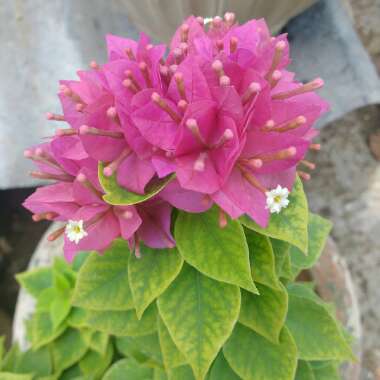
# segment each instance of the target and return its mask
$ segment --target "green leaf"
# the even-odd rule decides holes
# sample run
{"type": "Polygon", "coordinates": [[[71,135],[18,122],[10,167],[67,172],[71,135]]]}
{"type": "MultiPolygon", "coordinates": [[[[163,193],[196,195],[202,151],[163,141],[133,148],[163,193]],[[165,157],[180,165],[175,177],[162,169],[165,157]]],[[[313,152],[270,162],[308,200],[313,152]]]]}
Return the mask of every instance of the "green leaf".
{"type": "Polygon", "coordinates": [[[246,238],[249,249],[250,264],[252,269],[252,274],[254,281],[270,287],[277,288],[279,287],[279,283],[275,269],[275,258],[269,238],[252,230],[245,229],[246,238]]]}
{"type": "Polygon", "coordinates": [[[93,350],[98,352],[99,354],[104,355],[106,352],[110,338],[111,337],[107,334],[99,331],[94,331],[90,338],[89,343],[89,347],[93,350]]]}
{"type": "Polygon", "coordinates": [[[74,287],[76,278],[76,274],[71,267],[63,258],[59,257],[55,257],[53,264],[53,286],[58,289],[62,290],[62,291],[70,289],[74,287]]]}
{"type": "Polygon", "coordinates": [[[305,283],[298,282],[287,285],[287,289],[288,293],[297,296],[306,298],[317,303],[325,308],[334,319],[336,314],[335,305],[332,303],[327,303],[316,294],[310,283],[305,283]]]}
{"type": "Polygon", "coordinates": [[[90,252],[79,252],[81,253],[77,253],[74,257],[74,259],[72,263],[72,269],[76,272],[78,272],[83,265],[87,258],[90,254],[90,252]]]}
{"type": "Polygon", "coordinates": [[[275,258],[275,265],[277,276],[280,278],[284,278],[288,280],[293,280],[293,274],[291,265],[290,254],[290,244],[286,242],[272,238],[271,241],[272,246],[275,258]]]}
{"type": "Polygon", "coordinates": [[[25,290],[30,294],[36,298],[40,295],[40,292],[52,286],[52,268],[40,268],[29,271],[24,272],[16,275],[16,279],[25,290]]]}
{"type": "Polygon", "coordinates": [[[122,355],[126,356],[130,356],[139,362],[151,367],[162,367],[163,358],[162,358],[159,340],[157,334],[152,334],[148,335],[134,337],[117,337],[115,341],[117,349],[122,355]]]}
{"type": "Polygon", "coordinates": [[[155,368],[154,371],[153,380],[168,380],[168,378],[164,370],[157,368],[155,368]]]}
{"type": "Polygon", "coordinates": [[[306,255],[296,247],[292,246],[290,250],[291,263],[299,269],[307,269],[312,267],[316,263],[320,256],[324,247],[327,238],[329,234],[332,227],[331,222],[315,214],[309,213],[309,222],[308,226],[309,240],[307,255],[306,255]]]}
{"type": "Polygon", "coordinates": [[[51,342],[63,333],[66,328],[66,324],[64,323],[59,326],[55,329],[50,315],[48,312],[36,312],[30,321],[30,327],[31,341],[32,347],[36,349],[51,342]]]}
{"type": "Polygon", "coordinates": [[[309,363],[305,361],[299,360],[298,362],[296,375],[295,380],[316,380],[313,372],[312,368],[309,363]]]}
{"type": "Polygon", "coordinates": [[[13,371],[16,373],[29,373],[39,377],[46,376],[51,374],[53,370],[51,355],[47,347],[44,347],[37,350],[29,350],[20,353],[16,360],[13,371]]]}
{"type": "Polygon", "coordinates": [[[305,360],[341,360],[352,359],[351,349],[346,342],[337,323],[329,313],[324,306],[309,299],[291,294],[289,294],[289,306],[286,324],[291,332],[296,342],[299,353],[299,358],[305,360]]]}
{"type": "Polygon", "coordinates": [[[218,211],[216,207],[204,213],[193,213],[179,212],[175,225],[175,236],[178,249],[184,260],[204,274],[216,280],[239,286],[247,290],[257,293],[257,290],[252,279],[249,257],[249,252],[243,229],[238,221],[229,220],[227,226],[223,228],[219,228],[219,220],[218,211]]]}
{"type": "Polygon", "coordinates": [[[133,301],[131,291],[128,284],[128,261],[130,254],[127,242],[120,239],[115,241],[111,248],[106,251],[102,256],[96,253],[92,253],[88,258],[82,267],[79,272],[72,302],[74,306],[78,306],[92,310],[129,310],[133,308],[133,301]]]}
{"type": "Polygon", "coordinates": [[[0,336],[0,371],[2,367],[2,363],[5,352],[5,336],[0,336]]]}
{"type": "Polygon", "coordinates": [[[241,222],[247,227],[258,232],[270,237],[285,241],[299,248],[303,252],[307,252],[308,236],[307,226],[308,222],[308,205],[301,180],[297,177],[292,191],[289,197],[289,206],[278,214],[271,214],[270,222],[266,229],[259,226],[247,216],[240,217],[241,222]]]}
{"type": "Polygon", "coordinates": [[[117,182],[116,178],[116,174],[110,177],[104,176],[103,171],[104,167],[104,163],[99,163],[98,174],[99,180],[102,187],[106,194],[103,197],[104,201],[112,205],[132,205],[140,203],[145,201],[151,198],[160,192],[169,182],[173,180],[175,176],[172,174],[165,177],[161,179],[155,179],[148,184],[145,189],[145,194],[139,194],[131,192],[120,186],[117,182]]]}
{"type": "Polygon", "coordinates": [[[69,315],[67,319],[67,324],[71,327],[73,327],[79,329],[86,326],[86,322],[91,311],[86,311],[88,310],[84,309],[76,307],[72,307],[69,315]]]}
{"type": "Polygon", "coordinates": [[[69,314],[71,309],[70,294],[71,293],[63,293],[57,292],[57,296],[53,301],[50,306],[50,314],[53,325],[53,328],[57,328],[67,317],[69,314]]]}
{"type": "Polygon", "coordinates": [[[84,356],[87,351],[87,346],[78,330],[76,330],[69,328],[56,340],[51,344],[51,349],[55,371],[60,372],[68,368],[76,363],[84,356]]]}
{"type": "Polygon", "coordinates": [[[241,377],[246,380],[293,380],[295,375],[297,363],[297,349],[293,339],[288,330],[284,327],[281,333],[279,344],[274,344],[252,330],[240,324],[237,324],[230,338],[225,345],[223,349],[224,355],[232,369],[241,377]]]}
{"type": "Polygon", "coordinates": [[[113,355],[113,348],[111,344],[109,344],[105,355],[101,355],[95,351],[88,351],[86,355],[79,361],[79,366],[81,370],[84,375],[91,375],[91,378],[100,379],[109,366],[112,361],[113,355]]]}
{"type": "Polygon", "coordinates": [[[123,379],[144,380],[151,380],[153,375],[152,369],[144,367],[140,365],[131,359],[122,359],[113,364],[103,377],[103,380],[119,380],[123,379]]]}
{"type": "Polygon", "coordinates": [[[14,369],[18,358],[20,354],[20,350],[18,344],[14,343],[11,347],[9,351],[7,352],[2,360],[1,366],[0,369],[5,372],[12,372],[14,369]]]}
{"type": "Polygon", "coordinates": [[[175,344],[184,355],[193,369],[196,379],[203,379],[221,347],[230,335],[239,315],[240,303],[240,292],[238,287],[213,280],[203,275],[186,264],[177,278],[171,285],[164,294],[159,297],[158,302],[159,312],[175,344]]]}
{"type": "Polygon", "coordinates": [[[286,290],[284,288],[274,289],[266,286],[258,284],[260,295],[256,295],[243,291],[242,292],[242,304],[239,318],[239,322],[252,329],[269,340],[274,343],[278,343],[281,330],[285,322],[288,306],[288,298],[286,290]]]}
{"type": "Polygon", "coordinates": [[[187,366],[182,366],[175,368],[169,370],[168,375],[168,379],[171,380],[194,380],[195,378],[192,371],[191,367],[186,365],[187,366]]]}
{"type": "Polygon", "coordinates": [[[128,270],[129,283],[138,318],[140,318],[145,310],[150,304],[154,300],[165,291],[172,281],[176,278],[182,267],[183,261],[176,248],[168,249],[154,249],[141,245],[141,258],[138,258],[134,255],[130,255],[129,259],[128,270]]]}
{"type": "Polygon", "coordinates": [[[334,362],[330,362],[316,363],[311,362],[310,364],[313,370],[315,380],[341,380],[341,377],[339,373],[339,367],[338,363],[334,362]]]}
{"type": "Polygon", "coordinates": [[[134,310],[122,311],[93,311],[89,314],[89,318],[87,321],[87,325],[92,328],[112,335],[123,336],[138,336],[151,334],[156,331],[157,327],[156,319],[157,317],[157,312],[155,304],[151,304],[148,308],[140,320],[137,319],[136,313],[134,310]]]}
{"type": "Polygon", "coordinates": [[[241,379],[231,368],[221,352],[220,352],[214,362],[210,371],[210,376],[209,374],[208,380],[237,380],[241,379]]]}
{"type": "Polygon", "coordinates": [[[7,372],[0,372],[0,380],[33,380],[34,376],[31,374],[18,374],[7,372]]]}
{"type": "Polygon", "coordinates": [[[160,345],[164,364],[166,369],[173,368],[186,364],[186,360],[182,353],[179,350],[173,341],[170,335],[168,330],[160,317],[158,319],[158,333],[160,345]]]}
{"type": "Polygon", "coordinates": [[[49,312],[50,314],[50,308],[52,303],[57,296],[57,293],[55,287],[51,287],[46,289],[42,290],[38,298],[37,299],[36,311],[39,312],[49,312]]]}

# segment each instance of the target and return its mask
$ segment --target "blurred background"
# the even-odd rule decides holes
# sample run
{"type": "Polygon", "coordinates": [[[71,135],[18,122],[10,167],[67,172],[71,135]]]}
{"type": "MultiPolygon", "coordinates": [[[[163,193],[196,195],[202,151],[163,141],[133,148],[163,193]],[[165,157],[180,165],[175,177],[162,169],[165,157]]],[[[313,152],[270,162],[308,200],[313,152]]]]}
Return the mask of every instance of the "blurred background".
{"type": "Polygon", "coordinates": [[[229,11],[235,12],[240,23],[252,18],[265,17],[274,33],[288,32],[291,47],[292,67],[300,80],[305,81],[321,76],[327,83],[321,94],[332,104],[332,111],[320,122],[322,151],[312,159],[318,164],[316,173],[306,186],[312,211],[320,213],[334,222],[333,238],[336,244],[329,248],[337,251],[347,265],[349,277],[342,286],[349,287],[354,297],[348,316],[361,339],[362,358],[360,380],[380,379],[380,238],[380,78],[380,0],[100,0],[0,0],[0,43],[3,51],[0,57],[0,210],[0,335],[6,334],[10,337],[18,290],[14,274],[26,269],[31,258],[49,250],[43,240],[36,252],[37,245],[48,226],[47,222],[33,223],[30,216],[20,205],[37,184],[27,175],[31,164],[21,155],[25,148],[52,134],[53,126],[44,119],[45,112],[59,112],[58,93],[58,79],[73,79],[77,69],[87,67],[90,61],[104,62],[106,57],[104,36],[107,32],[136,39],[140,30],[154,36],[154,40],[168,41],[169,37],[184,18],[191,14],[210,17],[229,11]],[[360,323],[356,321],[359,311],[361,316],[360,323]]]}

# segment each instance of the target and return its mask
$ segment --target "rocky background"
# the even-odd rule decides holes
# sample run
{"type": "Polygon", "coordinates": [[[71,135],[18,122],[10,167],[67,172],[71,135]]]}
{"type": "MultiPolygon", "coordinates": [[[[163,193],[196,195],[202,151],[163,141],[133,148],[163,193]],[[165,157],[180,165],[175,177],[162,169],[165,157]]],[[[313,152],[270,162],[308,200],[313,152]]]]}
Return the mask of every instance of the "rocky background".
{"type": "MultiPolygon", "coordinates": [[[[333,236],[341,253],[347,261],[354,280],[359,298],[363,325],[363,369],[362,380],[380,380],[380,292],[379,288],[380,258],[380,106],[370,106],[355,111],[324,128],[321,133],[322,151],[312,158],[318,166],[311,182],[306,185],[312,210],[330,218],[334,223],[333,236]]],[[[0,191],[0,205],[7,204],[6,211],[0,211],[0,313],[0,335],[10,333],[11,323],[18,288],[13,275],[25,269],[31,255],[40,237],[48,225],[32,223],[29,215],[19,205],[33,189],[24,189],[15,191],[0,191]]],[[[380,0],[345,0],[349,12],[365,47],[371,56],[380,74],[380,0]]]]}

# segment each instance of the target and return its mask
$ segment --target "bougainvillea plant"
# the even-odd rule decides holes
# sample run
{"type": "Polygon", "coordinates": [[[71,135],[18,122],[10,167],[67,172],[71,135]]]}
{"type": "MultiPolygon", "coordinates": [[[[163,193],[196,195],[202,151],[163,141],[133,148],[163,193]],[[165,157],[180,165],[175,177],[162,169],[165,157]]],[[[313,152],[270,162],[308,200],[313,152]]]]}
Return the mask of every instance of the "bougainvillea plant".
{"type": "MultiPolygon", "coordinates": [[[[59,280],[41,304],[29,324],[32,347],[39,348],[65,341],[63,352],[55,354],[49,375],[59,378],[74,378],[66,373],[71,370],[78,376],[87,376],[96,362],[106,363],[93,377],[100,378],[112,363],[104,379],[289,380],[336,379],[339,362],[352,359],[349,338],[335,318],[334,310],[317,296],[312,285],[295,281],[300,271],[310,268],[320,255],[331,227],[329,222],[309,212],[301,180],[311,179],[306,170],[316,166],[305,158],[309,149],[320,150],[320,145],[312,141],[319,133],[312,125],[329,107],[315,92],[324,82],[318,78],[303,85],[287,68],[290,62],[287,35],[272,37],[264,20],[253,20],[239,26],[231,12],[224,16],[206,20],[190,16],[176,31],[169,46],[152,44],[144,33],[137,41],[111,35],[107,37],[108,61],[103,66],[91,61],[90,70],[78,71],[78,81],[61,81],[59,95],[64,114],[47,114],[48,119],[67,124],[67,128],[59,128],[48,141],[25,151],[25,156],[36,163],[38,170],[31,173],[34,177],[54,182],[39,189],[24,202],[36,221],[46,219],[63,223],[48,239],[64,238],[64,255],[70,263],[83,251],[96,251],[87,255],[69,291],[69,280],[59,280]],[[116,360],[107,341],[122,341],[124,359],[116,360]],[[83,346],[83,350],[69,360],[65,355],[83,346]],[[86,343],[77,347],[76,339],[86,343]]],[[[30,289],[40,276],[24,274],[24,285],[30,289]]]]}

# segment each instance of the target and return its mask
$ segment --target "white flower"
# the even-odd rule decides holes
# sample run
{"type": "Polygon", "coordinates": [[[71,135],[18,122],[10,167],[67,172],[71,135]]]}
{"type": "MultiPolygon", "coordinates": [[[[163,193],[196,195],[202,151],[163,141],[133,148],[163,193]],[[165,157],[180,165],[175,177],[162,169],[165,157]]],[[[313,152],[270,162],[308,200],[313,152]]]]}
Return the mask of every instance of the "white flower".
{"type": "Polygon", "coordinates": [[[212,17],[207,17],[205,18],[204,19],[204,25],[206,25],[214,20],[213,19],[212,17]]]}
{"type": "Polygon", "coordinates": [[[70,220],[69,220],[65,228],[65,232],[67,237],[68,237],[69,241],[74,242],[78,244],[80,240],[87,236],[88,234],[85,230],[83,224],[83,220],[76,221],[70,220]]]}
{"type": "Polygon", "coordinates": [[[287,207],[289,204],[288,196],[290,191],[286,188],[282,188],[279,184],[276,188],[266,192],[266,208],[270,210],[271,213],[279,213],[282,209],[287,207]]]}

